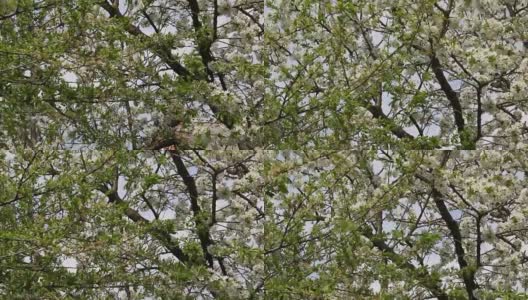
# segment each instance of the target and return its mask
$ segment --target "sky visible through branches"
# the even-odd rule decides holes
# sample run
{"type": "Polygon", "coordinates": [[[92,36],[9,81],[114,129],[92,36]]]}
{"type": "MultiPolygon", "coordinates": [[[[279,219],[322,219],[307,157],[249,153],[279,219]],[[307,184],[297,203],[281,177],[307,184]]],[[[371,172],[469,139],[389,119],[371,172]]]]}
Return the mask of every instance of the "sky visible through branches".
{"type": "Polygon", "coordinates": [[[528,185],[527,181],[528,61],[528,0],[4,0],[0,0],[0,299],[470,299],[528,299],[528,185]]]}

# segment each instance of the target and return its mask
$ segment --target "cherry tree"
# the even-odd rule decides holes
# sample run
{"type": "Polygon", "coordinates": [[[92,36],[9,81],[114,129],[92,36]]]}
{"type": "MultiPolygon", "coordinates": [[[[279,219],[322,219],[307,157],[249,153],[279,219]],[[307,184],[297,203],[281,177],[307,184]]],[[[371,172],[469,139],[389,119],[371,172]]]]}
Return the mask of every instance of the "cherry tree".
{"type": "Polygon", "coordinates": [[[526,183],[526,159],[521,152],[476,151],[329,151],[285,151],[277,153],[278,162],[270,163],[267,174],[269,183],[267,211],[270,221],[266,229],[267,240],[264,250],[269,281],[266,286],[271,298],[306,299],[522,299],[528,296],[528,275],[525,270],[528,259],[527,215],[528,187],[526,183]]]}
{"type": "Polygon", "coordinates": [[[86,1],[0,1],[0,146],[1,150],[0,251],[0,294],[10,298],[148,298],[217,299],[258,298],[263,292],[263,267],[261,248],[263,229],[263,201],[261,195],[261,154],[252,150],[262,143],[257,134],[262,107],[265,70],[262,61],[263,1],[164,1],[86,1]],[[197,149],[216,149],[212,152],[201,152],[197,149]]]}
{"type": "Polygon", "coordinates": [[[262,247],[264,230],[264,204],[260,196],[262,187],[262,154],[248,151],[178,152],[139,152],[109,151],[29,151],[3,156],[0,181],[3,191],[0,201],[1,222],[0,227],[0,290],[2,295],[11,298],[96,298],[117,297],[121,299],[165,298],[192,299],[241,299],[256,298],[262,294],[264,270],[262,247]]]}
{"type": "Polygon", "coordinates": [[[90,1],[84,0],[63,2],[51,0],[36,1],[7,1],[0,17],[2,82],[1,108],[5,113],[1,127],[3,134],[17,139],[2,138],[2,143],[12,146],[30,146],[39,143],[61,149],[93,149],[122,148],[138,150],[143,149],[157,149],[177,145],[181,148],[252,148],[261,143],[251,134],[258,122],[263,94],[264,66],[262,62],[263,14],[263,1],[191,0],[165,1],[90,1]]]}
{"type": "Polygon", "coordinates": [[[526,41],[527,1],[486,1],[438,0],[424,1],[294,1],[270,1],[266,25],[266,44],[269,54],[271,73],[268,110],[273,117],[268,123],[278,129],[275,136],[277,143],[287,148],[302,145],[330,149],[355,147],[366,144],[380,146],[397,145],[411,149],[430,149],[444,147],[466,149],[524,149],[526,129],[526,41]]]}
{"type": "Polygon", "coordinates": [[[523,299],[528,298],[527,237],[526,126],[528,1],[522,0],[155,0],[0,0],[0,291],[8,299],[104,298],[137,299],[523,299]]]}

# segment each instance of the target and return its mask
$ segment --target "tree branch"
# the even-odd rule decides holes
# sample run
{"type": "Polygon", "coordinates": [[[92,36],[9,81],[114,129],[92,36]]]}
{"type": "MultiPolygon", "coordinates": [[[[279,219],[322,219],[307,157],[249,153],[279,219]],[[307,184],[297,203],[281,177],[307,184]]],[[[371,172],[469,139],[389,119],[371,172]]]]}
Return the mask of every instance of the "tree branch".
{"type": "MultiPolygon", "coordinates": [[[[448,100],[453,111],[455,122],[462,144],[466,150],[470,150],[475,147],[468,147],[468,143],[465,131],[465,123],[462,112],[462,108],[460,102],[460,100],[457,94],[452,88],[444,74],[441,64],[438,58],[437,58],[434,53],[431,57],[431,66],[436,78],[439,83],[442,90],[445,94],[448,100]]],[[[472,140],[470,144],[473,144],[472,140]]]]}
{"type": "MultiPolygon", "coordinates": [[[[176,73],[181,76],[187,79],[191,78],[191,73],[182,65],[173,58],[171,51],[171,49],[165,46],[161,45],[155,45],[152,50],[158,56],[176,73]]],[[[110,15],[111,18],[118,18],[122,19],[126,17],[121,14],[118,8],[113,6],[105,1],[103,1],[98,4],[110,15]]],[[[141,29],[128,22],[125,29],[130,35],[139,36],[145,38],[151,38],[142,32],[141,29]]]]}
{"type": "MultiPolygon", "coordinates": [[[[152,235],[166,248],[181,262],[184,264],[192,264],[193,262],[189,259],[188,255],[184,253],[182,249],[174,242],[171,236],[170,232],[165,231],[154,228],[149,230],[152,235]]],[[[109,203],[113,203],[119,205],[126,205],[125,215],[131,220],[136,223],[150,224],[150,222],[145,218],[137,211],[129,207],[128,207],[127,203],[122,200],[118,194],[116,189],[113,188],[111,189],[103,185],[98,189],[108,197],[109,203]]]]}
{"type": "MultiPolygon", "coordinates": [[[[465,258],[465,252],[463,246],[461,232],[457,221],[451,215],[444,201],[445,196],[440,191],[434,187],[434,179],[430,180],[419,174],[414,175],[419,179],[431,185],[431,193],[434,202],[443,220],[446,224],[454,242],[455,254],[462,274],[461,275],[470,300],[477,300],[473,293],[478,287],[475,280],[475,275],[477,268],[471,268],[465,258]]],[[[440,165],[443,168],[447,163],[450,157],[451,151],[444,151],[440,165]]]]}
{"type": "Polygon", "coordinates": [[[448,296],[442,289],[440,280],[434,278],[424,269],[419,270],[405,258],[395,252],[393,248],[386,244],[384,240],[381,237],[375,236],[368,225],[362,229],[362,234],[370,240],[376,248],[377,248],[387,256],[392,262],[401,267],[408,270],[413,271],[418,271],[419,273],[418,279],[422,286],[426,288],[431,292],[433,296],[440,300],[449,300],[448,296]]]}
{"type": "Polygon", "coordinates": [[[177,171],[186,187],[189,194],[191,208],[195,222],[198,236],[204,256],[210,268],[213,268],[213,256],[209,253],[208,246],[212,245],[213,243],[210,236],[208,223],[205,215],[203,214],[198,202],[198,192],[194,178],[189,173],[181,157],[177,151],[171,151],[169,152],[174,163],[176,165],[177,171]]]}
{"type": "MultiPolygon", "coordinates": [[[[413,136],[405,131],[402,127],[392,124],[391,123],[390,130],[391,132],[399,138],[401,139],[405,138],[410,139],[414,139],[414,136],[413,136]]],[[[372,105],[367,108],[369,112],[373,115],[374,118],[382,120],[387,120],[391,121],[383,112],[381,108],[382,107],[372,105]]]]}
{"type": "Polygon", "coordinates": [[[465,253],[462,242],[462,236],[457,222],[453,218],[443,200],[443,196],[437,189],[433,187],[432,194],[434,202],[441,216],[448,228],[454,243],[455,252],[460,269],[462,273],[462,277],[470,300],[475,300],[474,291],[478,288],[475,279],[475,275],[476,269],[468,268],[469,266],[465,258],[465,253]]]}
{"type": "MultiPolygon", "coordinates": [[[[172,54],[172,49],[168,46],[151,42],[151,50],[166,64],[177,74],[187,81],[196,80],[203,80],[202,76],[198,75],[194,75],[175,58],[172,54]]],[[[219,121],[223,123],[229,129],[233,128],[234,124],[233,117],[220,109],[218,106],[212,103],[206,103],[219,121]]],[[[110,18],[118,18],[123,19],[127,18],[121,14],[118,8],[113,6],[106,1],[102,1],[98,4],[109,14],[110,18]]],[[[199,51],[205,66],[209,72],[208,65],[213,59],[210,53],[210,41],[207,45],[198,45],[199,51]]],[[[128,22],[127,21],[125,29],[129,34],[146,39],[150,39],[149,36],[142,32],[140,28],[128,22]]],[[[194,19],[198,17],[197,13],[193,12],[193,25],[199,30],[202,26],[199,19],[194,19]]],[[[190,0],[192,10],[198,8],[196,0],[190,0]]],[[[223,75],[219,74],[223,89],[227,90],[223,79],[223,75]]]]}

